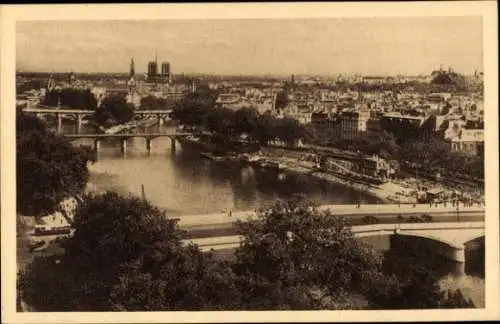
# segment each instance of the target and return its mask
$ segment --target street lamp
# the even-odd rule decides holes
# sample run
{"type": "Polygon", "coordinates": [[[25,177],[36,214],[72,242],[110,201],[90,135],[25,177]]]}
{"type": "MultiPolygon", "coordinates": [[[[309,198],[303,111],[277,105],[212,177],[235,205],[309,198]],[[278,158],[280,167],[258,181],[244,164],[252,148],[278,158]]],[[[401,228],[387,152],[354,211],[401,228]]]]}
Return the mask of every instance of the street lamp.
{"type": "Polygon", "coordinates": [[[460,222],[459,213],[459,201],[458,198],[456,202],[457,202],[456,212],[457,210],[457,222],[460,222]]]}

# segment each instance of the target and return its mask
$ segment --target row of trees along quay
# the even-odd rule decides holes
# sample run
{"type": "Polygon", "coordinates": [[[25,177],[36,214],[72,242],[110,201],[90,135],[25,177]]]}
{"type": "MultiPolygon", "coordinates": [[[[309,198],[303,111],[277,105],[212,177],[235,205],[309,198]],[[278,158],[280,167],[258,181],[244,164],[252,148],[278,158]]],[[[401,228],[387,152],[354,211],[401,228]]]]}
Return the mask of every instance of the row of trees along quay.
{"type": "Polygon", "coordinates": [[[181,241],[187,234],[178,228],[176,220],[146,200],[111,192],[95,195],[85,195],[84,189],[88,176],[87,162],[93,160],[86,149],[71,146],[64,138],[47,130],[46,125],[35,117],[18,114],[17,119],[17,210],[25,215],[44,215],[67,195],[82,195],[82,201],[78,206],[72,224],[74,235],[58,242],[65,252],[57,255],[43,254],[21,268],[18,274],[18,298],[38,311],[150,311],[173,310],[289,310],[312,309],[386,309],[474,307],[459,291],[441,291],[437,283],[436,260],[429,258],[416,262],[410,253],[404,257],[379,253],[355,239],[344,219],[323,216],[309,200],[300,197],[277,203],[272,208],[260,211],[258,220],[237,222],[237,232],[245,238],[230,258],[220,258],[210,252],[204,253],[195,245],[184,246],[181,241]]]}
{"type": "Polygon", "coordinates": [[[304,139],[307,135],[304,128],[297,120],[290,118],[276,118],[271,111],[260,114],[254,107],[244,107],[235,111],[230,109],[216,106],[217,92],[202,87],[198,92],[187,96],[176,105],[174,106],[172,117],[177,120],[182,124],[196,127],[212,132],[214,144],[223,149],[229,149],[235,146],[238,140],[242,135],[246,137],[248,141],[261,146],[266,146],[272,141],[280,140],[290,146],[296,146],[298,139],[304,139]]]}

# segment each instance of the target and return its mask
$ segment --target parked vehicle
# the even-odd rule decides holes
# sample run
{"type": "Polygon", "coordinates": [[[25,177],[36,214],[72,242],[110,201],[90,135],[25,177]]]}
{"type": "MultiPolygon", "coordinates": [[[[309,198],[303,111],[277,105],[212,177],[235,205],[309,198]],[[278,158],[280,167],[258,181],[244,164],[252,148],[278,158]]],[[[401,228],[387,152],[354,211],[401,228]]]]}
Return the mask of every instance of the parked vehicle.
{"type": "Polygon", "coordinates": [[[377,217],[371,216],[364,216],[366,217],[362,217],[364,218],[362,219],[365,224],[375,224],[379,223],[379,219],[377,217]]]}
{"type": "Polygon", "coordinates": [[[43,240],[39,240],[41,241],[32,242],[34,243],[30,244],[30,252],[35,252],[44,250],[49,245],[43,240]]]}
{"type": "Polygon", "coordinates": [[[34,234],[35,236],[54,235],[67,235],[71,234],[71,226],[67,225],[68,226],[57,226],[51,227],[42,225],[38,225],[35,227],[34,234]]]}
{"type": "Polygon", "coordinates": [[[420,216],[423,222],[427,222],[428,223],[433,221],[432,215],[431,217],[430,215],[426,213],[424,214],[423,214],[420,216]]]}
{"type": "Polygon", "coordinates": [[[424,222],[422,218],[419,216],[411,215],[413,216],[411,216],[407,219],[407,223],[420,223],[424,222]]]}

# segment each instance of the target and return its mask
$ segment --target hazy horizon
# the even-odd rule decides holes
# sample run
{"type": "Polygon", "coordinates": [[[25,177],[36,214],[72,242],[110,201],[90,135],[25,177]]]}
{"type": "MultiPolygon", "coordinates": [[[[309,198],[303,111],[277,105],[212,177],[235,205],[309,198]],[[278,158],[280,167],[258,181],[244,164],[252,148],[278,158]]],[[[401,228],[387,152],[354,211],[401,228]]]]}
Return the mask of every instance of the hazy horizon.
{"type": "Polygon", "coordinates": [[[159,63],[169,60],[173,74],[249,75],[263,76],[312,75],[326,76],[344,74],[383,75],[425,75],[436,69],[452,67],[457,72],[467,74],[483,69],[482,19],[478,16],[455,17],[291,19],[187,20],[137,21],[26,21],[17,23],[16,69],[26,72],[127,73],[133,56],[136,74],[146,73],[148,62],[154,60],[156,50],[159,63]]]}

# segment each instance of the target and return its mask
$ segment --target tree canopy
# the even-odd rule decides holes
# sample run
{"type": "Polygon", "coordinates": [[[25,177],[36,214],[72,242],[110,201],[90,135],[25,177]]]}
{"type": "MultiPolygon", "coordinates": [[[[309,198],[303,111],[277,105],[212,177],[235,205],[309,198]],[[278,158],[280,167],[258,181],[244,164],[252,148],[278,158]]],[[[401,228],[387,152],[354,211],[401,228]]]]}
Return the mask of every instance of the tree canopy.
{"type": "Polygon", "coordinates": [[[18,113],[16,120],[16,161],[17,183],[17,206],[20,212],[29,215],[36,215],[51,212],[60,201],[69,196],[82,193],[86,185],[89,175],[86,163],[93,158],[88,150],[72,146],[66,139],[49,131],[44,123],[36,117],[18,113]]]}
{"type": "Polygon", "coordinates": [[[134,110],[132,105],[128,104],[123,96],[116,95],[105,97],[100,106],[95,112],[94,115],[94,120],[100,124],[106,126],[111,126],[117,124],[122,124],[127,122],[131,120],[134,116],[134,110]]]}
{"type": "Polygon", "coordinates": [[[79,311],[198,310],[231,309],[233,304],[239,300],[238,293],[235,288],[231,270],[222,262],[216,261],[211,254],[204,254],[195,246],[185,246],[181,243],[184,233],[176,227],[176,221],[166,217],[165,213],[149,203],[138,198],[117,196],[114,192],[100,195],[86,197],[85,201],[77,210],[74,221],[75,235],[62,244],[66,252],[59,259],[59,264],[46,260],[36,260],[21,276],[20,287],[23,292],[23,299],[40,311],[72,310],[79,311]],[[60,280],[54,279],[60,276],[60,280]]]}
{"type": "Polygon", "coordinates": [[[91,93],[89,89],[81,90],[82,89],[64,88],[66,89],[55,90],[51,90],[46,93],[45,97],[42,101],[42,105],[53,106],[57,106],[60,102],[60,105],[66,108],[75,109],[94,110],[97,106],[97,100],[93,94],[91,93]]]}
{"type": "Polygon", "coordinates": [[[164,110],[173,108],[174,104],[174,102],[170,100],[163,98],[159,98],[155,96],[149,95],[148,96],[141,98],[140,105],[140,109],[143,110],[164,110]]]}
{"type": "Polygon", "coordinates": [[[314,204],[304,199],[301,198],[278,203],[270,209],[262,211],[256,221],[242,222],[238,223],[238,231],[244,238],[240,248],[236,250],[235,272],[239,277],[243,298],[247,302],[250,309],[310,309],[336,307],[330,301],[330,306],[324,304],[327,299],[338,301],[345,299],[348,294],[367,291],[371,278],[381,271],[382,259],[373,250],[354,239],[353,235],[343,219],[332,217],[315,209],[314,204]],[[317,292],[328,298],[316,298],[317,292]]]}

